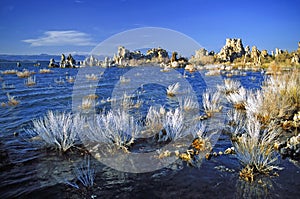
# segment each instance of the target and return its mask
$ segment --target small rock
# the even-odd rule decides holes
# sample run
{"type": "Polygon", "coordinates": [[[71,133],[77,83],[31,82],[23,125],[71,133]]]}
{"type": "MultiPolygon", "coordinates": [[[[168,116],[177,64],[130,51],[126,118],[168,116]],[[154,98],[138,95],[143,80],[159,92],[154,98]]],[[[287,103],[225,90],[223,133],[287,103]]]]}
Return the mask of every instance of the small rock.
{"type": "Polygon", "coordinates": [[[212,154],[210,153],[206,153],[205,158],[208,160],[210,160],[212,156],[212,154]]]}

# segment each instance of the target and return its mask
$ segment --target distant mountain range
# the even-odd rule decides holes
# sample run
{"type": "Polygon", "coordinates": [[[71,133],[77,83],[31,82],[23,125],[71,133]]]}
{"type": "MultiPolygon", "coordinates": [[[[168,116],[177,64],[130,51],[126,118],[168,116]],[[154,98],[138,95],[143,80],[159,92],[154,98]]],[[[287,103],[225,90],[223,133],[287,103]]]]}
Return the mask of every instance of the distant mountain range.
{"type": "MultiPolygon", "coordinates": [[[[53,58],[55,59],[55,61],[59,62],[61,58],[61,55],[50,55],[46,54],[34,55],[16,55],[0,54],[0,61],[48,61],[53,58]]],[[[85,59],[86,57],[86,55],[72,55],[76,61],[80,61],[85,59]]],[[[66,56],[68,56],[67,54],[66,56]]]]}

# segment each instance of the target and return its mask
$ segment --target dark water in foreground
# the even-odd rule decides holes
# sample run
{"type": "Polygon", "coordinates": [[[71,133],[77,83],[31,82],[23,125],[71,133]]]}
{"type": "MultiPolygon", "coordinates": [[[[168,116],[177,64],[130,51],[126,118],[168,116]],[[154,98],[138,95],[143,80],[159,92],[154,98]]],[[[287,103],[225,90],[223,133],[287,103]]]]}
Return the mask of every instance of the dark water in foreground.
{"type": "MultiPolygon", "coordinates": [[[[33,63],[23,63],[21,68],[11,67],[12,63],[0,63],[0,70],[15,69],[21,71],[25,67],[31,71],[35,71],[37,84],[31,88],[24,85],[24,79],[20,78],[15,75],[0,75],[0,83],[13,84],[15,88],[0,89],[0,103],[7,101],[6,93],[16,97],[21,103],[14,107],[0,107],[0,198],[129,198],[300,198],[300,169],[288,160],[279,159],[279,165],[285,169],[278,172],[279,177],[263,177],[260,182],[247,183],[239,179],[239,171],[241,167],[237,159],[233,155],[214,157],[210,160],[204,159],[199,168],[191,167],[179,160],[164,168],[152,172],[135,174],[117,171],[93,159],[90,160],[96,172],[95,185],[89,190],[77,190],[65,184],[66,179],[70,180],[74,179],[74,166],[83,160],[83,152],[76,149],[64,154],[41,147],[34,142],[28,141],[23,129],[30,128],[32,119],[43,116],[49,110],[72,111],[72,94],[74,83],[66,82],[66,76],[76,76],[78,69],[50,69],[54,72],[47,74],[38,74],[39,69],[44,67],[33,67],[33,63]],[[62,78],[64,82],[56,83],[62,78]],[[13,135],[18,132],[18,136],[13,135]]],[[[99,97],[96,111],[110,108],[110,102],[99,102],[111,96],[119,77],[132,69],[111,68],[104,71],[101,81],[96,83],[96,93],[99,97]]],[[[160,104],[166,107],[174,107],[179,105],[174,100],[165,97],[165,88],[156,84],[144,85],[145,92],[140,96],[146,105],[160,104]]],[[[201,97],[203,91],[206,87],[203,77],[203,73],[192,74],[188,73],[186,78],[196,93],[199,102],[203,101],[201,97]]],[[[247,72],[247,76],[234,76],[233,79],[241,80],[243,86],[247,88],[258,88],[263,78],[261,73],[247,72]]],[[[212,151],[222,151],[231,146],[228,135],[221,134],[218,141],[212,151]]],[[[212,82],[221,84],[222,78],[218,77],[209,77],[212,82]]],[[[82,92],[91,89],[92,82],[88,85],[82,85],[82,92]]],[[[147,108],[142,106],[139,114],[145,114],[147,108]]],[[[179,69],[179,73],[183,74],[183,70],[179,69]]],[[[230,106],[225,103],[225,108],[230,106]]]]}

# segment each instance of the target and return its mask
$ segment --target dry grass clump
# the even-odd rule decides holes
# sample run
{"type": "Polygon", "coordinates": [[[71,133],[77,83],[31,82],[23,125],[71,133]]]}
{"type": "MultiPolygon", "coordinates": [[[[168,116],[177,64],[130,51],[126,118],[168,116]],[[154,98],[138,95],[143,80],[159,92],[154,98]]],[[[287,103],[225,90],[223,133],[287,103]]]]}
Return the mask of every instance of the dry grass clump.
{"type": "Polygon", "coordinates": [[[42,74],[52,73],[52,70],[44,68],[45,69],[41,69],[40,68],[39,73],[42,74]]]}
{"type": "Polygon", "coordinates": [[[274,144],[278,137],[281,132],[277,129],[273,128],[271,125],[267,128],[263,128],[261,124],[257,118],[252,115],[248,115],[246,120],[246,124],[237,128],[241,129],[242,134],[237,140],[232,142],[235,149],[236,155],[239,160],[244,167],[240,173],[240,177],[247,181],[252,182],[255,175],[260,174],[267,174],[275,169],[281,169],[275,164],[278,159],[278,155],[274,147],[274,144]]]}
{"type": "Polygon", "coordinates": [[[146,116],[145,123],[147,129],[145,130],[148,132],[154,133],[154,134],[162,130],[163,128],[163,119],[165,115],[166,111],[162,106],[157,107],[153,106],[151,106],[148,111],[146,116]]]}
{"type": "Polygon", "coordinates": [[[175,110],[171,110],[166,112],[164,116],[162,126],[163,124],[163,129],[159,132],[158,139],[159,142],[164,142],[169,140],[173,140],[174,141],[187,135],[187,130],[186,132],[184,117],[183,112],[179,109],[181,108],[176,108],[175,110]]]}
{"type": "Polygon", "coordinates": [[[205,91],[202,96],[203,97],[202,102],[203,100],[203,104],[204,110],[207,116],[210,117],[214,114],[212,113],[220,112],[222,110],[222,106],[220,104],[220,99],[221,93],[218,91],[214,92],[210,90],[205,91]]]}
{"type": "Polygon", "coordinates": [[[117,147],[128,151],[128,147],[133,143],[135,138],[140,131],[140,127],[135,121],[133,117],[129,115],[126,111],[120,109],[116,110],[110,110],[109,112],[96,115],[93,120],[89,120],[87,126],[88,130],[86,130],[85,136],[87,140],[91,142],[96,142],[111,145],[117,146],[117,147]]]}
{"type": "Polygon", "coordinates": [[[33,120],[33,125],[32,129],[25,130],[28,134],[41,137],[43,141],[47,143],[48,145],[57,149],[64,152],[71,148],[71,147],[75,146],[75,143],[78,139],[78,133],[81,133],[82,127],[82,118],[78,115],[73,115],[70,113],[61,112],[63,113],[48,111],[46,115],[42,118],[33,120]]]}
{"type": "Polygon", "coordinates": [[[125,92],[123,96],[121,99],[121,108],[125,110],[128,110],[132,108],[136,108],[139,109],[143,102],[141,101],[143,100],[136,99],[138,100],[134,100],[132,99],[136,96],[132,95],[127,95],[125,92]]]}
{"type": "Polygon", "coordinates": [[[66,81],[70,83],[76,82],[75,81],[75,77],[73,76],[66,76],[66,81]]]}
{"type": "Polygon", "coordinates": [[[27,86],[32,86],[36,85],[36,77],[34,76],[35,77],[30,76],[25,80],[24,84],[27,86]]]}
{"type": "Polygon", "coordinates": [[[6,75],[11,74],[15,74],[19,71],[15,70],[11,69],[12,70],[6,70],[1,72],[1,74],[5,74],[6,75]]]}
{"type": "Polygon", "coordinates": [[[15,96],[11,96],[8,92],[7,94],[8,100],[7,104],[10,106],[16,106],[21,102],[17,100],[16,101],[15,96]]]}
{"type": "Polygon", "coordinates": [[[262,106],[260,110],[259,115],[263,115],[268,114],[268,121],[275,119],[279,119],[292,120],[294,113],[300,110],[300,74],[298,70],[294,70],[285,74],[276,76],[272,76],[264,82],[262,89],[263,95],[263,101],[262,106]]]}
{"type": "Polygon", "coordinates": [[[2,89],[14,89],[15,87],[15,85],[11,84],[7,84],[6,82],[2,82],[2,89]]]}
{"type": "Polygon", "coordinates": [[[238,81],[233,80],[229,79],[225,79],[224,81],[224,85],[217,85],[218,90],[223,93],[227,95],[233,93],[237,93],[239,90],[241,86],[241,83],[238,81]]]}
{"type": "Polygon", "coordinates": [[[90,94],[86,96],[83,98],[88,98],[94,100],[98,99],[98,95],[96,94],[90,94]]]}
{"type": "Polygon", "coordinates": [[[226,96],[227,100],[231,103],[232,103],[234,108],[237,109],[244,110],[245,108],[247,97],[247,90],[245,88],[241,87],[242,88],[239,88],[237,92],[231,93],[227,95],[226,96]]]}
{"type": "Polygon", "coordinates": [[[221,75],[221,71],[219,70],[211,70],[207,72],[206,71],[205,76],[216,76],[221,75]]]}
{"type": "Polygon", "coordinates": [[[188,97],[183,97],[180,102],[180,104],[184,111],[188,111],[187,112],[199,109],[199,105],[197,101],[196,101],[190,96],[186,96],[188,97]]]}
{"type": "Polygon", "coordinates": [[[20,71],[16,73],[19,78],[27,78],[31,75],[35,73],[35,72],[30,71],[26,70],[22,70],[24,71],[20,71]]]}
{"type": "Polygon", "coordinates": [[[54,82],[58,84],[64,84],[65,82],[63,78],[61,76],[59,79],[55,79],[54,82]]]}
{"type": "Polygon", "coordinates": [[[88,110],[95,106],[95,100],[91,98],[87,97],[85,97],[82,99],[82,103],[80,107],[78,108],[81,108],[83,110],[88,110]]]}
{"type": "Polygon", "coordinates": [[[131,82],[130,81],[130,78],[126,78],[125,76],[120,76],[120,83],[124,83],[122,84],[127,83],[131,82]]]}
{"type": "Polygon", "coordinates": [[[88,74],[85,76],[87,80],[96,81],[98,80],[98,76],[94,74],[88,74]]]}
{"type": "Polygon", "coordinates": [[[167,95],[171,97],[173,97],[180,92],[179,91],[180,86],[179,82],[176,83],[168,86],[167,91],[167,95]]]}
{"type": "Polygon", "coordinates": [[[239,89],[239,93],[232,93],[227,96],[227,99],[234,104],[242,104],[245,112],[230,112],[229,117],[231,126],[230,130],[232,134],[232,142],[238,158],[244,167],[240,173],[240,177],[247,181],[252,182],[257,174],[267,174],[274,169],[279,169],[276,163],[278,156],[276,149],[276,144],[282,132],[277,124],[282,124],[284,128],[282,129],[288,128],[289,125],[297,128],[296,121],[298,118],[297,112],[299,111],[300,93],[300,78],[299,71],[295,70],[285,74],[279,75],[274,75],[265,80],[261,90],[253,91],[247,91],[243,88],[239,89]]]}

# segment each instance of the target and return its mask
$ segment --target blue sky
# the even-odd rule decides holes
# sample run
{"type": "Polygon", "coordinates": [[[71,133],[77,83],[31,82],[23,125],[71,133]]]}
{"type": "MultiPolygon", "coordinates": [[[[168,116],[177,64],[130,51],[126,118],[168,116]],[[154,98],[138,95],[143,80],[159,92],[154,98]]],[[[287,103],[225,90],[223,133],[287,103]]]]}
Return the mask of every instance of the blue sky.
{"type": "Polygon", "coordinates": [[[155,0],[144,1],[140,0],[55,0],[48,1],[23,0],[0,0],[0,54],[38,54],[42,53],[57,54],[68,52],[89,52],[99,43],[117,33],[135,28],[150,27],[159,27],[171,29],[187,35],[209,50],[219,51],[225,43],[225,38],[242,38],[244,45],[255,45],[260,49],[272,50],[277,47],[291,51],[297,49],[297,45],[300,40],[300,1],[296,0],[258,0],[233,0],[229,1],[221,0],[187,0],[183,1],[155,0]]]}

